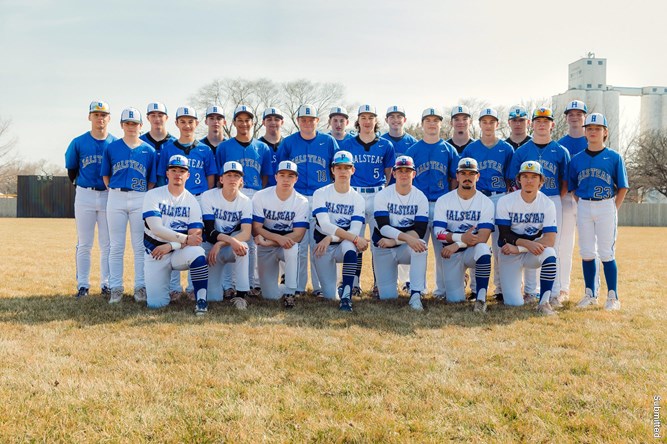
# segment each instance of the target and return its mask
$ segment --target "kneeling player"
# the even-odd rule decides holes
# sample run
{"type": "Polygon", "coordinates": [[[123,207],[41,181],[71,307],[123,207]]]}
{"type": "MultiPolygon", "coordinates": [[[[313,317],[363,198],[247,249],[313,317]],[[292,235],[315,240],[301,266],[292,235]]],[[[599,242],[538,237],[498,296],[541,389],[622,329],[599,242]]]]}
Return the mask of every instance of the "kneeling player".
{"type": "Polygon", "coordinates": [[[486,243],[494,227],[494,206],[492,200],[475,189],[480,176],[477,160],[470,158],[463,158],[458,163],[456,178],[459,184],[458,188],[440,197],[435,204],[433,228],[434,234],[443,246],[438,257],[436,248],[436,260],[441,260],[446,292],[446,301],[451,302],[465,302],[465,276],[466,268],[475,269],[476,293],[475,312],[486,312],[486,297],[491,265],[491,249],[486,243]]]}
{"type": "Polygon", "coordinates": [[[350,186],[351,178],[355,171],[352,154],[347,151],[337,151],[334,156],[331,169],[335,182],[317,190],[313,196],[313,215],[316,219],[314,234],[316,245],[314,252],[314,262],[323,292],[325,298],[337,299],[336,281],[336,263],[343,263],[342,273],[343,281],[339,308],[343,311],[352,311],[351,296],[358,260],[357,253],[367,250],[368,242],[360,235],[365,219],[365,199],[350,186]]]}
{"type": "Polygon", "coordinates": [[[253,232],[257,246],[258,271],[263,298],[278,300],[282,296],[285,309],[294,309],[297,283],[299,251],[298,243],[302,240],[309,227],[308,217],[309,207],[308,200],[293,189],[298,177],[297,165],[290,161],[283,161],[278,164],[276,176],[277,185],[257,192],[253,198],[253,232]],[[285,283],[283,292],[278,284],[280,260],[285,263],[285,283]]]}
{"type": "Polygon", "coordinates": [[[411,297],[409,303],[411,308],[418,311],[423,310],[420,293],[424,290],[428,247],[423,239],[427,229],[429,208],[427,197],[412,184],[416,173],[413,159],[408,156],[398,156],[392,171],[396,182],[376,194],[374,205],[374,216],[377,224],[373,232],[373,243],[378,247],[374,254],[374,266],[380,299],[394,299],[398,297],[397,278],[397,264],[410,264],[411,297]]]}
{"type": "Polygon", "coordinates": [[[541,166],[537,161],[528,161],[521,164],[517,177],[521,189],[502,197],[497,203],[496,214],[496,221],[499,231],[498,245],[501,249],[499,260],[500,276],[505,305],[519,306],[525,304],[521,292],[521,277],[523,268],[540,268],[540,293],[538,311],[545,315],[556,315],[549,302],[557,271],[556,254],[554,247],[557,232],[556,211],[553,201],[548,197],[539,191],[545,181],[541,166]]]}
{"type": "Polygon", "coordinates": [[[250,199],[238,190],[242,187],[244,174],[242,164],[235,161],[230,161],[223,164],[220,178],[221,188],[214,188],[203,193],[201,200],[201,205],[207,242],[203,244],[207,254],[209,270],[208,290],[207,294],[210,301],[223,301],[223,270],[224,264],[234,264],[235,288],[227,288],[224,292],[224,296],[230,298],[235,307],[240,310],[245,310],[247,306],[245,298],[249,290],[249,248],[247,242],[251,237],[252,219],[252,203],[250,199]]]}
{"type": "Polygon", "coordinates": [[[190,270],[196,299],[195,314],[201,315],[207,312],[207,300],[208,268],[204,249],[201,247],[203,226],[200,205],[192,194],[185,189],[185,183],[189,177],[189,168],[188,159],[181,155],[172,155],[169,160],[166,172],[167,185],[147,191],[143,205],[143,217],[145,221],[144,242],[145,249],[144,268],[146,280],[147,304],[149,308],[160,308],[168,305],[170,301],[169,288],[170,278],[172,270],[190,270]]]}

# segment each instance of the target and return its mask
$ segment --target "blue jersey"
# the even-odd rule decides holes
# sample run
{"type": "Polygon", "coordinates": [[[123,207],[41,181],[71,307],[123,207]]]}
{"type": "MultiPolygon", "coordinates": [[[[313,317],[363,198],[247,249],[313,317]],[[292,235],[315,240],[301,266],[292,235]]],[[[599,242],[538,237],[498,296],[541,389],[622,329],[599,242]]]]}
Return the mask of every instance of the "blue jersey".
{"type": "Polygon", "coordinates": [[[588,144],[587,139],[583,136],[578,138],[574,138],[568,135],[566,135],[557,142],[567,149],[570,155],[570,158],[572,158],[577,154],[583,151],[587,148],[588,144]]]}
{"type": "MultiPolygon", "coordinates": [[[[349,139],[351,139],[355,137],[355,136],[347,132],[346,132],[342,140],[335,139],[339,146],[349,139]]],[[[327,134],[332,135],[332,137],[334,136],[330,133],[327,134]]]]}
{"type": "Polygon", "coordinates": [[[402,137],[392,137],[389,133],[385,133],[380,137],[389,141],[393,144],[396,157],[406,154],[408,149],[417,142],[417,139],[408,133],[404,133],[402,137]]]}
{"type": "Polygon", "coordinates": [[[388,168],[391,169],[395,162],[395,155],[392,143],[383,138],[376,138],[368,144],[364,143],[358,136],[349,139],[341,143],[340,149],[349,151],[353,156],[355,171],[351,178],[351,185],[354,187],[377,187],[385,185],[386,179],[384,170],[388,168]]]}
{"type": "Polygon", "coordinates": [[[65,169],[77,169],[76,185],[88,188],[93,188],[104,191],[106,187],[102,179],[100,172],[104,151],[111,143],[117,140],[117,138],[109,134],[105,140],[98,140],[93,137],[90,132],[84,134],[73,139],[67,149],[65,156],[65,169]]]}
{"type": "Polygon", "coordinates": [[[593,153],[586,150],[573,157],[570,166],[568,185],[569,190],[574,192],[579,198],[600,200],[614,197],[620,188],[629,188],[627,174],[623,159],[617,152],[605,147],[602,151],[593,153]]]}
{"type": "Polygon", "coordinates": [[[528,161],[536,161],[541,164],[545,178],[545,182],[541,190],[545,195],[550,196],[560,195],[561,185],[562,181],[567,181],[569,168],[570,156],[566,149],[553,140],[543,148],[538,147],[533,139],[517,149],[513,156],[509,173],[511,178],[515,178],[519,170],[522,163],[528,161]]]}
{"type": "Polygon", "coordinates": [[[123,139],[118,139],[110,144],[105,150],[102,161],[101,172],[101,176],[109,176],[109,188],[117,188],[136,191],[146,192],[148,183],[155,184],[157,180],[156,173],[156,156],[155,149],[145,142],[142,142],[137,148],[130,148],[123,139]]]}
{"type": "Polygon", "coordinates": [[[334,152],[338,150],[338,145],[335,139],[328,134],[317,132],[315,138],[310,140],[306,140],[302,137],[300,131],[285,138],[279,149],[279,153],[278,157],[279,161],[289,160],[295,163],[298,168],[298,179],[295,186],[296,191],[305,196],[311,196],[318,189],[331,183],[330,165],[333,159],[334,152]]]}
{"type": "Polygon", "coordinates": [[[189,161],[189,170],[190,176],[186,182],[185,187],[192,195],[199,195],[209,189],[207,177],[217,173],[217,168],[214,156],[210,148],[206,145],[197,141],[190,145],[184,146],[176,140],[164,144],[158,167],[158,176],[166,177],[167,168],[170,157],[177,154],[186,156],[189,161]]]}
{"type": "Polygon", "coordinates": [[[470,138],[467,142],[462,145],[458,145],[453,141],[453,137],[445,141],[450,144],[455,150],[459,156],[467,146],[476,141],[475,139],[470,138]]]}
{"type": "Polygon", "coordinates": [[[461,158],[468,157],[477,160],[480,173],[477,189],[481,191],[496,192],[507,192],[507,184],[506,180],[510,178],[508,173],[514,150],[511,145],[504,141],[500,140],[491,148],[486,147],[481,140],[477,140],[466,147],[461,154],[461,158]]]}
{"type": "Polygon", "coordinates": [[[416,176],[412,184],[425,194],[429,202],[435,202],[441,196],[449,191],[450,179],[455,179],[457,166],[459,157],[454,147],[441,139],[432,145],[422,140],[411,146],[405,154],[413,158],[416,170],[416,176]]]}
{"type": "Polygon", "coordinates": [[[272,176],[273,172],[271,165],[271,157],[268,146],[259,140],[253,139],[245,146],[239,142],[236,138],[232,138],[221,143],[218,147],[216,158],[219,170],[219,175],[223,174],[222,169],[226,161],[237,161],[243,165],[244,177],[243,176],[244,187],[260,191],[263,187],[262,182],[262,176],[272,176]]]}
{"type": "Polygon", "coordinates": [[[170,141],[177,140],[174,136],[168,133],[165,138],[159,141],[155,140],[150,134],[149,132],[141,134],[140,139],[144,141],[150,145],[155,149],[156,153],[156,157],[157,161],[156,164],[159,164],[159,161],[162,148],[164,144],[170,141]]]}
{"type": "Polygon", "coordinates": [[[277,167],[278,161],[278,150],[280,146],[284,139],[282,138],[276,143],[272,143],[263,136],[258,139],[264,143],[268,146],[271,162],[271,171],[268,177],[267,187],[276,185],[275,175],[274,173],[277,167]]]}

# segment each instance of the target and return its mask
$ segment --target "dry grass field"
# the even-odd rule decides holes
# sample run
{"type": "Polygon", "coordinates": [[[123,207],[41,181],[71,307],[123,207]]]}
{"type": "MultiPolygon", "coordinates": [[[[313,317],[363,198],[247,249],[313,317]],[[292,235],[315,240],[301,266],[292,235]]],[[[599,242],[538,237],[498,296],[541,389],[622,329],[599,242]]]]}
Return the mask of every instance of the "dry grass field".
{"type": "MultiPolygon", "coordinates": [[[[109,306],[99,295],[97,259],[93,265],[93,292],[86,300],[75,301],[74,258],[75,233],[74,220],[0,219],[4,233],[0,295],[0,442],[446,442],[665,442],[664,425],[657,440],[653,438],[653,396],[667,397],[667,313],[663,288],[667,267],[664,228],[620,228],[618,246],[622,311],[610,314],[601,309],[578,311],[569,303],[556,318],[537,317],[531,307],[511,309],[491,303],[486,316],[474,316],[469,304],[454,306],[426,299],[426,312],[416,313],[407,308],[407,297],[390,304],[365,298],[355,302],[354,313],[340,313],[333,304],[309,296],[298,300],[296,309],[285,313],[277,303],[252,300],[247,312],[238,312],[225,303],[212,304],[207,317],[195,318],[190,304],[180,303],[162,311],[150,311],[126,297],[119,306],[109,306]]],[[[578,255],[573,272],[573,291],[575,302],[583,289],[578,255]]],[[[131,289],[131,260],[126,253],[126,289],[131,289]]],[[[661,400],[663,422],[667,404],[661,400]]]]}

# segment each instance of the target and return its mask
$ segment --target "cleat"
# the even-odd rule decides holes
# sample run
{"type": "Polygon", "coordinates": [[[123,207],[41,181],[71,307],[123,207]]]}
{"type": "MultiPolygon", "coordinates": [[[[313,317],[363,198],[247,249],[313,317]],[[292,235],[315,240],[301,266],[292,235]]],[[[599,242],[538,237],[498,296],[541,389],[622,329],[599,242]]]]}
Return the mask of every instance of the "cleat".
{"type": "Polygon", "coordinates": [[[411,297],[409,303],[410,308],[411,308],[416,311],[422,311],[424,310],[421,299],[421,295],[419,292],[415,292],[411,297]]]}
{"type": "Polygon", "coordinates": [[[524,299],[524,303],[526,304],[530,304],[535,303],[539,301],[539,296],[538,294],[530,293],[524,293],[523,297],[524,299]]]}
{"type": "Polygon", "coordinates": [[[615,311],[620,310],[621,306],[620,301],[618,300],[616,292],[614,290],[610,290],[608,293],[608,297],[604,307],[605,310],[610,311],[615,311]]]}
{"type": "Polygon", "coordinates": [[[75,297],[78,299],[85,297],[89,295],[89,289],[85,287],[80,287],[75,297]]]}
{"type": "Polygon", "coordinates": [[[502,293],[497,293],[492,297],[494,297],[496,301],[501,302],[505,301],[502,293]]]}
{"type": "Polygon", "coordinates": [[[352,312],[352,306],[351,299],[349,298],[342,298],[340,301],[339,306],[339,310],[341,311],[348,312],[352,312]]]}
{"type": "Polygon", "coordinates": [[[247,309],[247,303],[245,299],[241,297],[232,297],[231,302],[237,310],[242,311],[247,309]]]}
{"type": "Polygon", "coordinates": [[[565,303],[569,301],[569,291],[567,291],[561,290],[558,298],[561,303],[565,303]]]}
{"type": "Polygon", "coordinates": [[[280,284],[283,284],[284,286],[285,282],[285,274],[283,273],[280,278],[280,284]]]}
{"type": "Polygon", "coordinates": [[[252,297],[256,297],[258,298],[262,296],[261,288],[259,287],[253,287],[248,291],[248,295],[252,297]]]}
{"type": "Polygon", "coordinates": [[[354,286],[351,292],[351,296],[359,296],[359,298],[362,294],[362,291],[360,287],[358,286],[354,286]]]}
{"type": "Polygon", "coordinates": [[[187,299],[191,301],[195,301],[195,294],[194,290],[190,290],[186,292],[187,299]]]}
{"type": "Polygon", "coordinates": [[[584,308],[590,306],[594,306],[598,304],[598,298],[594,297],[589,294],[588,294],[582,299],[581,299],[577,305],[577,308],[584,308]]]}
{"type": "Polygon", "coordinates": [[[545,316],[550,316],[557,315],[557,311],[553,310],[549,302],[547,302],[543,304],[539,304],[537,308],[537,312],[545,316]]]}
{"type": "Polygon", "coordinates": [[[295,295],[294,295],[287,294],[283,295],[283,300],[284,308],[288,310],[293,309],[295,306],[295,295]]]}
{"type": "Polygon", "coordinates": [[[473,308],[473,312],[478,313],[485,313],[487,308],[487,305],[485,301],[477,300],[476,300],[473,308]]]}
{"type": "Polygon", "coordinates": [[[223,299],[233,299],[235,298],[237,293],[235,289],[233,288],[229,288],[225,290],[224,291],[223,299]]]}
{"type": "Polygon", "coordinates": [[[302,297],[306,296],[306,291],[296,291],[294,295],[292,296],[297,297],[302,297]]]}
{"type": "Polygon", "coordinates": [[[182,296],[182,292],[180,291],[175,290],[171,290],[169,293],[170,298],[170,302],[175,302],[180,300],[182,296]]]}
{"type": "Polygon", "coordinates": [[[342,296],[343,290],[343,286],[341,285],[340,284],[337,288],[337,293],[339,300],[342,296]]]}
{"type": "Polygon", "coordinates": [[[468,295],[468,300],[471,301],[476,301],[477,295],[477,293],[475,292],[471,292],[469,296],[468,295]]]}
{"type": "Polygon", "coordinates": [[[113,304],[120,303],[122,299],[123,293],[123,289],[121,288],[116,288],[111,290],[111,293],[110,298],[108,302],[109,304],[113,304]]]}
{"type": "Polygon", "coordinates": [[[551,299],[550,297],[549,303],[552,308],[562,308],[563,306],[562,302],[560,301],[559,297],[552,297],[551,299]]]}
{"type": "Polygon", "coordinates": [[[379,290],[377,286],[378,285],[374,285],[372,291],[372,297],[376,299],[380,299],[379,290]]]}
{"type": "Polygon", "coordinates": [[[109,297],[111,293],[111,288],[106,285],[105,285],[101,287],[101,295],[105,297],[109,297]]]}
{"type": "Polygon", "coordinates": [[[146,302],[147,298],[146,291],[146,289],[142,287],[142,288],[135,289],[134,294],[134,298],[136,302],[146,302]]]}
{"type": "Polygon", "coordinates": [[[402,291],[409,294],[410,292],[410,282],[406,282],[402,287],[402,291]]]}
{"type": "Polygon", "coordinates": [[[314,296],[320,298],[324,298],[324,296],[322,290],[315,290],[313,293],[314,296]]]}
{"type": "Polygon", "coordinates": [[[208,312],[208,307],[207,300],[202,298],[202,299],[197,300],[195,308],[195,315],[200,316],[204,315],[208,312]]]}

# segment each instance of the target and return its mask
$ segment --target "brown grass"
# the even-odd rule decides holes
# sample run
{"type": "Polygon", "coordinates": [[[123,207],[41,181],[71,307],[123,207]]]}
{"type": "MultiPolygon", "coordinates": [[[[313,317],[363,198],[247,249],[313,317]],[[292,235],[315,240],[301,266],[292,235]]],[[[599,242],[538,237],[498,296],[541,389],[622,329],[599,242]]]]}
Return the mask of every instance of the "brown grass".
{"type": "MultiPolygon", "coordinates": [[[[509,309],[491,303],[486,317],[473,316],[470,305],[454,306],[427,300],[427,312],[415,313],[406,308],[406,298],[390,304],[368,300],[356,301],[354,314],[339,313],[332,304],[309,297],[299,299],[296,310],[286,313],[275,303],[252,300],[248,312],[237,312],[226,304],[213,304],[207,318],[196,318],[185,301],[160,312],[149,311],[126,298],[120,306],[110,306],[97,295],[98,263],[93,263],[93,295],[82,302],[74,300],[74,220],[0,219],[0,226],[9,236],[4,240],[3,277],[0,292],[0,347],[2,362],[0,396],[0,442],[305,442],[443,442],[447,440],[481,442],[646,442],[652,440],[653,395],[667,396],[665,302],[660,286],[665,277],[664,240],[667,228],[621,228],[618,245],[622,312],[610,314],[601,310],[578,311],[568,305],[556,319],[537,317],[531,308],[509,309]]],[[[581,270],[575,257],[573,291],[575,300],[582,291],[581,270]]],[[[132,288],[131,258],[126,256],[126,288],[132,288]]]]}

